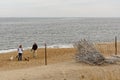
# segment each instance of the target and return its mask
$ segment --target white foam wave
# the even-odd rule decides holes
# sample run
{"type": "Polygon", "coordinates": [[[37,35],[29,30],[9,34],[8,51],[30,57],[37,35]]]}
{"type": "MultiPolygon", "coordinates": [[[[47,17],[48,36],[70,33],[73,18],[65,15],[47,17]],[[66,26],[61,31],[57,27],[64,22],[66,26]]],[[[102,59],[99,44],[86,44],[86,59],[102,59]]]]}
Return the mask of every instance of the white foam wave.
{"type": "MultiPolygon", "coordinates": [[[[7,50],[0,50],[0,53],[5,53],[17,51],[17,49],[11,49],[7,50]]],[[[30,47],[26,48],[23,49],[25,50],[30,49],[30,47]]]]}
{"type": "MultiPolygon", "coordinates": [[[[73,48],[73,45],[71,44],[66,44],[64,45],[60,44],[56,45],[57,44],[53,45],[48,45],[47,48],[73,48]]],[[[0,53],[5,53],[17,51],[17,49],[11,49],[7,50],[0,50],[0,53]]],[[[29,48],[24,48],[24,50],[31,49],[31,47],[27,47],[29,48]]],[[[38,48],[44,48],[46,46],[41,46],[38,48]]]]}
{"type": "Polygon", "coordinates": [[[18,49],[11,49],[7,50],[0,50],[0,53],[6,53],[16,51],[18,49]]]}
{"type": "Polygon", "coordinates": [[[60,45],[51,45],[46,47],[51,48],[73,48],[73,45],[72,44],[66,45],[68,44],[64,45],[58,44],[60,45]]]}

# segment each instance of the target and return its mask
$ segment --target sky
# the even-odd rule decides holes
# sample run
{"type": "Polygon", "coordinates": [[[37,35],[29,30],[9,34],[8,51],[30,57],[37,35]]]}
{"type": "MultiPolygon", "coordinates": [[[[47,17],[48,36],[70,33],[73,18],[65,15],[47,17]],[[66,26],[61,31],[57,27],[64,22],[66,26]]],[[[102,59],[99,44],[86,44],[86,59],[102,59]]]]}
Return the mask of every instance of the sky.
{"type": "Polygon", "coordinates": [[[0,0],[0,17],[120,17],[120,0],[0,0]]]}

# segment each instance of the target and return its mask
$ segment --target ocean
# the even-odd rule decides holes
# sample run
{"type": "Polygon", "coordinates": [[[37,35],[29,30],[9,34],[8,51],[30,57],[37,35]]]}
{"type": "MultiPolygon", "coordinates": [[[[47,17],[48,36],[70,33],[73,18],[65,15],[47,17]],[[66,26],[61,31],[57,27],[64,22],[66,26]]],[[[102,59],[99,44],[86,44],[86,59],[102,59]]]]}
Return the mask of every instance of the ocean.
{"type": "Polygon", "coordinates": [[[19,44],[22,44],[24,49],[26,49],[31,48],[33,43],[36,42],[40,48],[44,47],[45,42],[49,48],[66,48],[73,47],[72,45],[76,42],[82,39],[86,39],[93,42],[113,42],[116,35],[117,36],[119,41],[120,39],[120,18],[108,18],[84,17],[62,17],[60,18],[0,18],[0,53],[8,52],[10,51],[17,50],[19,44]]]}

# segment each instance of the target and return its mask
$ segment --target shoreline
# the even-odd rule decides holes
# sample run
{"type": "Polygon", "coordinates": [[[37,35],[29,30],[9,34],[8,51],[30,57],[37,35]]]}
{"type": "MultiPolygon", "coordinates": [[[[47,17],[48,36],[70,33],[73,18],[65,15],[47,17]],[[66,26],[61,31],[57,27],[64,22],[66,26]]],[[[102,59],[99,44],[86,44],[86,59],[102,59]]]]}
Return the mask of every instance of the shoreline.
{"type": "MultiPolygon", "coordinates": [[[[59,44],[58,45],[56,44],[52,45],[48,45],[47,48],[57,49],[58,47],[58,49],[61,48],[74,48],[73,44],[63,44],[65,45],[59,44]]],[[[17,48],[15,49],[16,48],[12,49],[0,50],[0,54],[5,54],[9,53],[14,52],[18,49],[17,48]]],[[[111,45],[111,43],[114,47],[115,42],[95,42],[92,44],[97,45],[111,45]]],[[[30,47],[24,47],[26,48],[23,47],[24,50],[28,50],[32,48],[30,47]]],[[[46,47],[44,46],[40,46],[39,49],[42,48],[46,47]]],[[[120,42],[117,43],[120,44],[120,42]]]]}
{"type": "MultiPolygon", "coordinates": [[[[65,44],[67,45],[63,44],[65,45],[58,44],[60,45],[48,45],[47,48],[54,48],[52,49],[56,48],[54,49],[59,48],[74,48],[72,44],[67,44],[69,45],[65,44]]],[[[5,52],[5,54],[8,53],[13,52],[17,50],[17,47],[16,49],[12,49],[0,50],[0,54],[4,54],[5,52]]],[[[32,48],[33,47],[24,47],[26,48],[23,47],[24,50],[28,50],[32,48]]],[[[41,46],[38,48],[44,48],[46,46],[41,46]]]]}

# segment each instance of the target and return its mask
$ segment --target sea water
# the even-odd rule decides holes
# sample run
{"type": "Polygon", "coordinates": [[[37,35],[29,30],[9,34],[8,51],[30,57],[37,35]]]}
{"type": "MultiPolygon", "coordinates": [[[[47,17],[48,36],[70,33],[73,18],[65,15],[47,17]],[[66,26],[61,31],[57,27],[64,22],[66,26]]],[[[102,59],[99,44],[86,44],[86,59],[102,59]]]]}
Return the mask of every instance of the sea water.
{"type": "Polygon", "coordinates": [[[36,42],[40,48],[44,47],[45,42],[49,48],[68,48],[73,47],[73,44],[78,41],[82,39],[86,39],[93,42],[112,42],[114,41],[114,37],[117,36],[118,38],[118,40],[120,40],[120,36],[119,38],[120,32],[120,18],[95,18],[89,17],[91,18],[83,17],[73,17],[69,18],[62,17],[60,18],[0,18],[0,53],[14,51],[12,50],[17,50],[19,44],[22,44],[24,49],[26,49],[31,48],[33,43],[36,42]]]}

